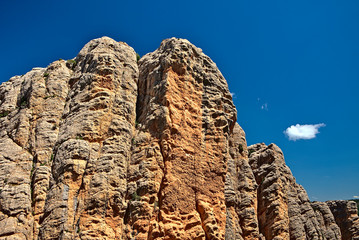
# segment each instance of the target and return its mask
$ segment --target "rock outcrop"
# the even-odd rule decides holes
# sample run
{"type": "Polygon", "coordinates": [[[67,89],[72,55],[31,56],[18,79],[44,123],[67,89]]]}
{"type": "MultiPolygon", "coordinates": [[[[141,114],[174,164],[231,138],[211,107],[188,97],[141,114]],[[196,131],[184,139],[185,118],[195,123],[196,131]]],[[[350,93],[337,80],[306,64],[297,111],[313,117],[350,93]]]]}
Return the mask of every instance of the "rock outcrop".
{"type": "Polygon", "coordinates": [[[146,55],[139,61],[140,74],[138,83],[137,124],[132,158],[129,164],[128,179],[128,196],[139,196],[129,203],[130,210],[125,220],[131,229],[129,236],[138,239],[153,239],[157,238],[180,239],[224,239],[226,221],[224,188],[226,171],[226,163],[229,156],[228,138],[236,120],[236,112],[226,82],[214,63],[197,48],[185,40],[171,39],[162,42],[160,48],[154,52],[146,55]]]}
{"type": "Polygon", "coordinates": [[[267,146],[264,144],[256,144],[248,148],[250,153],[249,162],[253,170],[258,186],[258,206],[257,213],[260,231],[265,236],[267,240],[276,239],[341,239],[341,234],[339,228],[335,223],[334,218],[329,209],[325,203],[311,203],[303,187],[297,184],[290,170],[285,163],[282,151],[274,143],[267,146]]]}
{"type": "Polygon", "coordinates": [[[334,216],[336,222],[340,228],[342,233],[342,239],[345,240],[359,240],[359,220],[357,208],[357,204],[353,201],[345,201],[341,200],[343,201],[327,201],[326,203],[329,207],[334,216]]]}
{"type": "Polygon", "coordinates": [[[249,163],[247,145],[243,129],[236,123],[231,137],[229,142],[230,148],[230,157],[227,163],[226,188],[225,189],[227,212],[226,239],[258,239],[263,236],[259,234],[259,229],[257,215],[257,184],[253,172],[249,163]]]}
{"type": "Polygon", "coordinates": [[[147,240],[194,239],[198,240],[217,239],[262,239],[358,239],[358,216],[350,202],[310,202],[305,191],[295,180],[285,163],[282,151],[275,145],[256,144],[247,148],[245,133],[236,122],[237,115],[226,81],[212,60],[199,49],[186,40],[173,38],[164,40],[158,50],[144,56],[137,62],[135,51],[128,44],[105,37],[89,41],[74,60],[57,60],[46,68],[35,68],[23,76],[15,76],[0,86],[0,239],[128,239],[147,240]]]}

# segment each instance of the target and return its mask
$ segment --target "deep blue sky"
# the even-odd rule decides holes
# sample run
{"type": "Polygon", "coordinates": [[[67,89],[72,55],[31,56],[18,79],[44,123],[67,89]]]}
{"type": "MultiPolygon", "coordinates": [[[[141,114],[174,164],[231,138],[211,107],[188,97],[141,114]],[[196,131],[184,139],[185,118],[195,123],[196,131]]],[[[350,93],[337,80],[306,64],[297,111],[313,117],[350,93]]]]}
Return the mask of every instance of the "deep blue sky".
{"type": "Polygon", "coordinates": [[[88,40],[106,35],[120,41],[125,41],[141,55],[155,50],[163,39],[175,36],[188,39],[214,60],[227,80],[238,111],[238,121],[246,132],[248,144],[260,142],[275,143],[283,150],[287,162],[298,182],[304,186],[312,200],[349,199],[359,195],[358,175],[359,169],[358,155],[359,117],[359,1],[333,0],[270,1],[266,0],[204,1],[71,1],[17,1],[0,1],[0,27],[1,35],[0,82],[7,81],[11,76],[24,74],[33,67],[45,67],[51,62],[60,58],[67,59],[73,58],[88,40]],[[291,141],[282,133],[287,127],[297,124],[314,124],[325,123],[326,127],[320,128],[316,139],[291,141]]]}

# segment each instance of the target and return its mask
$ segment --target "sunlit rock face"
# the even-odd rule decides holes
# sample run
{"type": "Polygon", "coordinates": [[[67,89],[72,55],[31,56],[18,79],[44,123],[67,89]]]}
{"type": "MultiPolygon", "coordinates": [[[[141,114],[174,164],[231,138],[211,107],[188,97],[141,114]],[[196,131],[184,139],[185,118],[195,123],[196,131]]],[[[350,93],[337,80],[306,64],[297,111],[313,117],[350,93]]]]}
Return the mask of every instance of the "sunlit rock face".
{"type": "Polygon", "coordinates": [[[237,113],[226,81],[212,60],[187,40],[174,38],[164,40],[158,49],[144,56],[138,61],[135,51],[125,43],[105,37],[88,42],[74,60],[61,60],[53,62],[46,68],[35,68],[23,76],[15,76],[0,86],[0,239],[135,239],[140,240],[171,239],[248,239],[358,239],[358,216],[351,202],[310,202],[304,189],[297,183],[285,163],[282,151],[275,145],[258,144],[247,147],[244,130],[236,123],[237,113]]]}

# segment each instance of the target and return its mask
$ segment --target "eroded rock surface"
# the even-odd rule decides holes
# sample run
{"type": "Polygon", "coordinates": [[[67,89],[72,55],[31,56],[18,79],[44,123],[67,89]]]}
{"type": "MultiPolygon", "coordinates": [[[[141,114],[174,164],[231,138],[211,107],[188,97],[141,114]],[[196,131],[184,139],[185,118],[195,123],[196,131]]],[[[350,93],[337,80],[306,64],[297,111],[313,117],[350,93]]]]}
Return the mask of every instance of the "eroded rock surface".
{"type": "Polygon", "coordinates": [[[226,81],[212,60],[199,49],[186,40],[174,38],[164,40],[156,51],[145,55],[138,63],[135,51],[125,43],[104,37],[88,42],[74,60],[52,62],[47,68],[35,68],[23,76],[15,76],[0,86],[0,239],[75,239],[200,240],[214,239],[241,240],[268,239],[358,239],[358,216],[350,202],[310,202],[305,191],[295,180],[285,163],[282,151],[275,145],[256,144],[247,148],[244,130],[236,123],[236,112],[226,81]]]}
{"type": "Polygon", "coordinates": [[[258,206],[257,213],[260,232],[265,236],[267,240],[276,239],[341,239],[340,231],[338,227],[334,222],[333,216],[325,204],[311,204],[307,195],[303,187],[297,184],[290,170],[285,163],[282,151],[274,144],[266,145],[262,143],[250,146],[248,149],[250,155],[249,162],[252,168],[258,187],[258,206]]]}
{"type": "Polygon", "coordinates": [[[259,239],[260,236],[257,215],[257,184],[252,170],[248,161],[248,153],[244,130],[237,124],[236,124],[229,142],[230,148],[230,157],[227,164],[226,186],[225,190],[227,211],[227,216],[226,239],[259,239]]]}
{"type": "Polygon", "coordinates": [[[158,50],[143,57],[139,63],[139,96],[137,104],[137,118],[138,124],[133,154],[129,169],[129,196],[135,196],[130,203],[130,209],[126,221],[132,229],[131,236],[137,239],[225,239],[226,211],[224,191],[226,170],[229,153],[228,140],[236,119],[236,113],[226,81],[210,58],[203,54],[201,49],[196,48],[186,40],[172,38],[164,41],[158,50]]]}
{"type": "Polygon", "coordinates": [[[137,91],[138,70],[136,60],[136,55],[133,49],[124,43],[119,43],[109,38],[101,38],[89,42],[80,52],[75,61],[74,72],[68,82],[69,89],[61,119],[58,137],[54,148],[55,152],[52,165],[52,177],[45,207],[45,214],[41,220],[40,239],[71,239],[75,238],[88,239],[96,238],[107,239],[120,239],[122,235],[122,225],[126,207],[125,197],[127,189],[127,165],[131,156],[131,141],[134,132],[137,91]]]}
{"type": "Polygon", "coordinates": [[[345,240],[358,240],[359,238],[359,220],[357,208],[357,204],[353,201],[346,201],[340,200],[342,201],[327,201],[326,203],[329,207],[333,214],[336,222],[340,228],[342,235],[342,239],[345,240]]]}

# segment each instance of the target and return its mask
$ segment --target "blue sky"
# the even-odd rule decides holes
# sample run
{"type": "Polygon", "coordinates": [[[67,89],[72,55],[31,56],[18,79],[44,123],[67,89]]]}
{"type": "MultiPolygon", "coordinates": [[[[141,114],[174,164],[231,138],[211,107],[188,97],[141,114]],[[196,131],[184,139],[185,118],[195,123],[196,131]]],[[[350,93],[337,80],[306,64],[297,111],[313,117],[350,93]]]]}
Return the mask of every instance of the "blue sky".
{"type": "Polygon", "coordinates": [[[67,59],[74,58],[84,44],[94,38],[105,36],[129,43],[141,56],[155,50],[163,39],[175,36],[188,39],[214,60],[227,80],[238,111],[238,123],[246,130],[248,144],[253,144],[258,142],[275,143],[283,150],[287,162],[298,182],[304,186],[312,200],[349,199],[359,195],[358,173],[359,169],[358,153],[359,119],[359,0],[332,0],[270,1],[265,0],[207,1],[90,1],[23,1],[0,1],[1,56],[0,61],[0,82],[7,81],[11,76],[23,74],[37,66],[45,67],[51,62],[60,58],[67,59]],[[292,125],[316,124],[325,124],[312,139],[291,141],[283,132],[292,125]]]}

